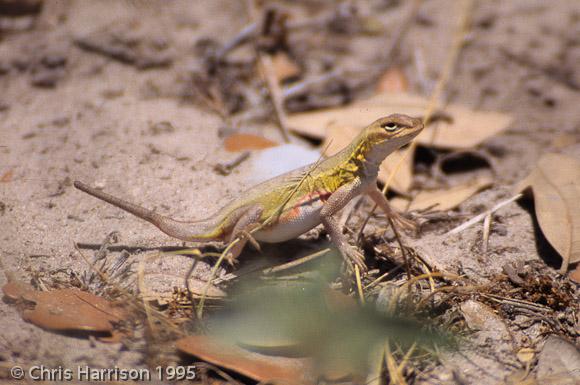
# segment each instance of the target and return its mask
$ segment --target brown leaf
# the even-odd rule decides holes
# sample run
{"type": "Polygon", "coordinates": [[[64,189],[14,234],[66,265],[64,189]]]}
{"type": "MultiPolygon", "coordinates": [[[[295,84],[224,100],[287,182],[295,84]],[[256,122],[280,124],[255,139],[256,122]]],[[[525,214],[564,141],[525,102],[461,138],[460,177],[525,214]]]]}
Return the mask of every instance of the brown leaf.
{"type": "Polygon", "coordinates": [[[177,349],[185,353],[196,356],[205,361],[234,371],[260,382],[291,384],[307,384],[314,383],[312,373],[311,364],[308,359],[269,356],[248,351],[235,346],[222,344],[210,337],[198,335],[185,337],[176,342],[177,349]]]}
{"type": "Polygon", "coordinates": [[[576,283],[576,284],[580,284],[580,264],[578,264],[574,270],[569,273],[569,279],[576,283]]]}
{"type": "Polygon", "coordinates": [[[299,65],[293,60],[284,52],[278,52],[272,57],[272,61],[274,69],[276,75],[276,79],[281,83],[287,80],[294,79],[299,77],[301,73],[301,69],[299,65]]]}
{"type": "Polygon", "coordinates": [[[0,178],[0,183],[6,183],[11,181],[13,176],[13,170],[7,170],[0,178]]]}
{"type": "Polygon", "coordinates": [[[95,332],[114,332],[114,324],[119,322],[126,318],[126,313],[120,308],[115,306],[109,301],[101,297],[76,289],[60,289],[43,292],[37,291],[26,285],[16,282],[10,282],[3,287],[4,294],[12,300],[23,300],[35,303],[34,309],[24,309],[21,313],[23,319],[45,329],[61,331],[68,331],[75,330],[95,332]]]}
{"type": "Polygon", "coordinates": [[[420,211],[428,209],[443,211],[454,209],[466,200],[478,192],[492,185],[492,180],[491,176],[483,176],[470,181],[446,189],[430,190],[424,190],[419,192],[413,199],[408,208],[409,211],[420,211]]]}
{"type": "MultiPolygon", "coordinates": [[[[369,124],[380,117],[394,113],[401,113],[413,116],[423,116],[430,101],[423,97],[406,93],[383,93],[355,103],[349,106],[296,114],[289,116],[288,125],[294,131],[306,136],[321,139],[325,138],[327,128],[333,123],[360,129],[369,124]]],[[[512,119],[509,115],[500,113],[475,111],[459,105],[451,105],[444,109],[444,114],[450,119],[440,119],[430,124],[417,138],[418,143],[428,146],[449,149],[467,149],[476,146],[488,138],[504,130],[510,123],[512,119]]]]}
{"type": "Polygon", "coordinates": [[[233,152],[240,152],[250,150],[256,150],[268,148],[276,146],[278,144],[265,138],[257,135],[247,134],[234,134],[227,137],[224,141],[224,147],[226,151],[233,152]]]}
{"type": "Polygon", "coordinates": [[[537,166],[528,177],[519,184],[517,188],[519,192],[530,187],[533,193],[535,205],[535,211],[540,228],[548,241],[561,256],[563,261],[560,269],[560,273],[565,273],[569,265],[580,261],[580,203],[580,160],[561,154],[549,153],[541,157],[537,166]]]}
{"type": "MultiPolygon", "coordinates": [[[[333,155],[349,144],[352,140],[359,132],[360,128],[335,124],[331,124],[328,128],[325,142],[322,148],[326,150],[325,155],[329,156],[333,155]]],[[[412,182],[412,165],[413,155],[409,154],[404,160],[391,182],[390,187],[394,190],[400,192],[406,192],[410,189],[412,182]]],[[[398,150],[393,153],[382,163],[379,171],[378,180],[384,183],[388,180],[391,174],[404,156],[406,150],[398,150]]]]}
{"type": "Polygon", "coordinates": [[[406,92],[408,89],[408,81],[404,73],[400,68],[396,67],[391,67],[381,76],[377,84],[377,92],[382,93],[387,92],[391,93],[395,93],[406,92]]]}

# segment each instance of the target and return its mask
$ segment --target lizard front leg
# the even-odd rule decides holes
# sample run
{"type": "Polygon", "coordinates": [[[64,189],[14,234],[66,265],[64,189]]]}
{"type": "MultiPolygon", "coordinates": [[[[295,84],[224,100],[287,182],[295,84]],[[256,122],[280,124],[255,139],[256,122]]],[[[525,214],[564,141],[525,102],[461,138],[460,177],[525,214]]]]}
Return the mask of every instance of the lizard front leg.
{"type": "Polygon", "coordinates": [[[229,251],[226,259],[230,265],[234,265],[238,257],[249,240],[257,249],[259,246],[250,233],[255,228],[260,225],[259,221],[263,211],[261,207],[257,205],[250,207],[239,216],[233,227],[228,241],[231,242],[239,237],[239,240],[229,251]]]}
{"type": "Polygon", "coordinates": [[[375,203],[382,211],[396,223],[404,229],[410,231],[416,231],[417,228],[414,222],[410,220],[405,218],[390,206],[389,202],[379,188],[374,184],[367,192],[367,193],[375,203]]]}
{"type": "Polygon", "coordinates": [[[320,213],[321,217],[321,221],[333,242],[339,250],[348,267],[351,268],[356,265],[363,271],[367,270],[363,254],[355,247],[348,243],[337,220],[332,216],[337,212],[343,208],[350,200],[361,193],[362,189],[362,185],[360,179],[355,179],[354,181],[341,187],[333,193],[326,202],[320,213]]]}

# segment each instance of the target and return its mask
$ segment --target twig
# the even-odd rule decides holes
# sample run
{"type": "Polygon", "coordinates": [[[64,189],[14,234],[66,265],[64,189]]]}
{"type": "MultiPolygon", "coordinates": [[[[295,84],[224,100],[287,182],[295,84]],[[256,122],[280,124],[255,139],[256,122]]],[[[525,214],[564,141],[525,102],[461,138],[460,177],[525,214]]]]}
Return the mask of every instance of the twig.
{"type": "Polygon", "coordinates": [[[245,151],[232,160],[226,163],[219,163],[214,166],[214,170],[220,174],[225,176],[230,174],[234,168],[241,164],[244,161],[250,157],[250,151],[245,151]]]}
{"type": "Polygon", "coordinates": [[[284,140],[287,144],[289,141],[288,125],[286,113],[284,109],[282,92],[274,69],[272,60],[270,56],[264,53],[258,53],[258,62],[262,70],[269,93],[274,109],[280,130],[284,140]]]}
{"type": "Polygon", "coordinates": [[[137,284],[138,282],[138,288],[140,295],[147,323],[147,325],[152,336],[156,335],[155,334],[155,330],[154,323],[152,320],[151,308],[145,299],[144,293],[146,291],[144,279],[144,262],[145,261],[141,260],[138,265],[138,269],[137,273],[138,277],[137,284]]]}
{"type": "Polygon", "coordinates": [[[216,55],[219,60],[223,60],[228,53],[237,47],[255,37],[257,33],[257,23],[254,22],[249,24],[242,29],[237,35],[228,42],[218,51],[216,55]]]}
{"type": "Polygon", "coordinates": [[[491,214],[505,206],[521,198],[524,194],[520,193],[508,199],[497,204],[489,210],[483,213],[476,216],[464,223],[451,230],[443,235],[451,235],[456,234],[464,230],[485,219],[485,217],[491,214]]]}
{"type": "Polygon", "coordinates": [[[368,290],[369,289],[375,286],[388,276],[397,272],[401,269],[401,266],[399,265],[383,274],[370,283],[365,286],[364,288],[368,290]]]}
{"type": "Polygon", "coordinates": [[[428,79],[426,74],[427,72],[425,62],[422,51],[419,47],[416,47],[414,51],[414,56],[413,54],[414,60],[415,70],[417,74],[421,88],[424,93],[430,93],[433,88],[433,83],[428,79]]]}
{"type": "Polygon", "coordinates": [[[491,227],[492,213],[488,213],[485,217],[484,219],[483,226],[483,242],[482,249],[483,253],[487,253],[489,240],[490,230],[491,232],[491,227]]]}
{"type": "Polygon", "coordinates": [[[360,270],[358,265],[355,265],[355,273],[357,290],[359,297],[360,302],[363,306],[365,303],[365,299],[362,286],[361,275],[360,270]]]}
{"type": "Polygon", "coordinates": [[[328,253],[330,251],[329,247],[324,249],[316,252],[303,257],[278,266],[267,268],[262,270],[263,275],[270,275],[276,273],[293,268],[316,259],[328,253]]]}
{"type": "Polygon", "coordinates": [[[334,79],[340,77],[344,75],[344,71],[336,69],[330,72],[324,73],[318,76],[306,79],[300,82],[295,83],[283,89],[282,94],[283,98],[286,99],[307,92],[312,87],[316,85],[322,84],[334,79]]]}
{"type": "Polygon", "coordinates": [[[423,1],[424,0],[413,0],[408,13],[401,20],[390,41],[388,46],[383,55],[382,66],[380,66],[380,73],[382,73],[392,65],[393,60],[405,34],[414,23],[413,22],[417,15],[419,8],[423,1]]]}

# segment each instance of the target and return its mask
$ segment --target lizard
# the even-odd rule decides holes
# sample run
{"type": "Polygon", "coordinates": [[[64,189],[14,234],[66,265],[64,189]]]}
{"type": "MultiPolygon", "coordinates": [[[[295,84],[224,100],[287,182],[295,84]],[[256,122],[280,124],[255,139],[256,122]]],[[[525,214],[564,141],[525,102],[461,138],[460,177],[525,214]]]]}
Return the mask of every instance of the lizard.
{"type": "Polygon", "coordinates": [[[350,270],[356,265],[364,272],[366,268],[363,254],[355,247],[348,243],[337,220],[333,216],[355,197],[366,193],[388,217],[406,229],[414,228],[414,224],[391,208],[386,198],[377,185],[379,166],[388,155],[408,143],[423,130],[422,120],[401,114],[394,114],[378,119],[365,128],[342,150],[330,157],[275,177],[252,187],[211,216],[201,220],[177,220],[116,197],[78,181],[73,182],[76,188],[153,224],[167,235],[188,242],[219,242],[227,243],[238,238],[226,258],[233,265],[248,241],[258,241],[276,243],[292,239],[322,224],[350,270]]]}

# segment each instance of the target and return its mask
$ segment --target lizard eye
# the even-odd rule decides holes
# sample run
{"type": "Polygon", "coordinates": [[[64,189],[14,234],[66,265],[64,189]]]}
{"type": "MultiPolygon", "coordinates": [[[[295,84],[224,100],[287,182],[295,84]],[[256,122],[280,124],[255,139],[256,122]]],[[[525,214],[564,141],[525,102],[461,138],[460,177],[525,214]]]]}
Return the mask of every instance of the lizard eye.
{"type": "Polygon", "coordinates": [[[396,123],[392,122],[389,122],[381,124],[381,128],[382,128],[388,131],[393,132],[391,131],[396,131],[399,127],[396,123]]]}

